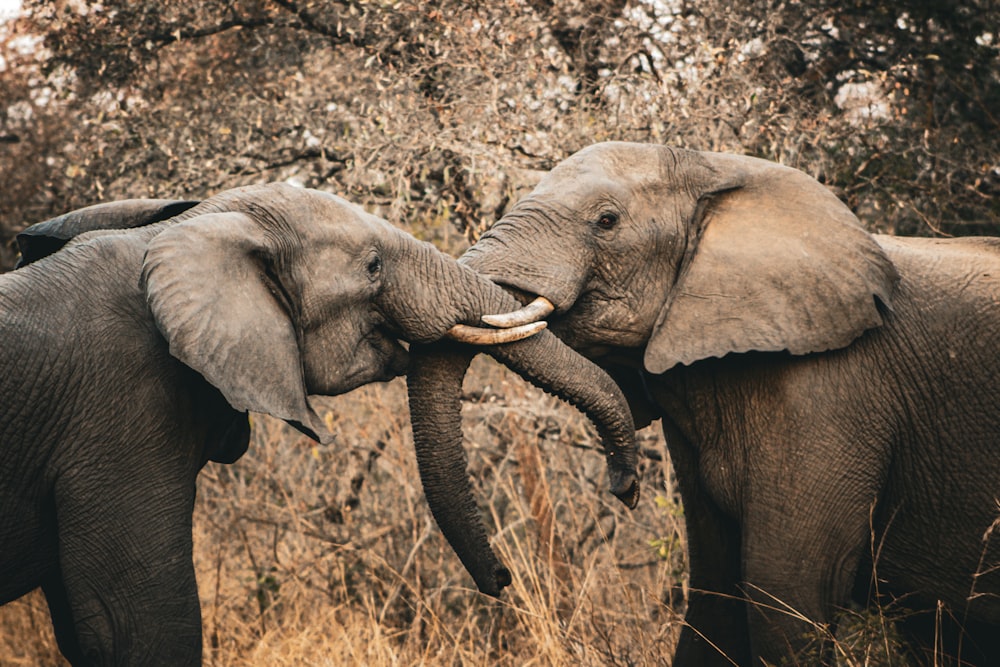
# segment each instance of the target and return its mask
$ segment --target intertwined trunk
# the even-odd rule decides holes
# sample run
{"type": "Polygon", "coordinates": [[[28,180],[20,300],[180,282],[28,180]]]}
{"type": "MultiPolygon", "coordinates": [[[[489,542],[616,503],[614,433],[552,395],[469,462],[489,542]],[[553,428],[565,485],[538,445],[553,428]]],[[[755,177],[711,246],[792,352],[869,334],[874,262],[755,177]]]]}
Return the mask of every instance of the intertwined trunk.
{"type": "MultiPolygon", "coordinates": [[[[418,464],[427,499],[437,523],[481,591],[496,596],[512,579],[489,545],[487,531],[477,507],[468,475],[461,426],[461,386],[468,366],[476,352],[485,351],[537,386],[571,403],[588,416],[598,429],[607,457],[611,491],[631,508],[638,502],[637,458],[632,417],[625,399],[615,382],[601,369],[569,348],[548,331],[519,342],[482,348],[471,348],[451,343],[412,346],[408,385],[412,424],[418,464]]],[[[519,307],[517,301],[498,287],[469,271],[482,293],[483,312],[508,312],[519,307]]]]}

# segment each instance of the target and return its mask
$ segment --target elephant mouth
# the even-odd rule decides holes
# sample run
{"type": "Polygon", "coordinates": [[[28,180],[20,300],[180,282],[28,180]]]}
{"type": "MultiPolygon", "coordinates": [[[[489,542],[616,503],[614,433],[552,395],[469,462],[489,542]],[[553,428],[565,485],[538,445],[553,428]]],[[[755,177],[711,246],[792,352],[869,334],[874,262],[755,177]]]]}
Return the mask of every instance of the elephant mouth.
{"type": "Polygon", "coordinates": [[[572,303],[563,308],[545,294],[514,284],[504,277],[485,274],[484,277],[499,286],[521,304],[522,308],[499,316],[482,316],[483,322],[496,327],[506,327],[525,326],[536,322],[547,321],[550,329],[565,319],[563,312],[571,307],[572,303]]]}
{"type": "Polygon", "coordinates": [[[373,381],[380,382],[385,382],[406,374],[408,370],[410,361],[408,347],[408,343],[392,332],[381,328],[375,328],[366,338],[367,345],[375,356],[378,371],[373,381]]]}
{"type": "MultiPolygon", "coordinates": [[[[483,316],[483,321],[492,326],[526,326],[528,322],[545,320],[548,329],[565,343],[582,355],[592,360],[607,356],[614,348],[614,344],[608,340],[597,323],[603,319],[603,306],[607,298],[594,291],[583,291],[575,284],[533,272],[478,270],[471,261],[470,268],[476,269],[482,277],[496,284],[522,304],[522,308],[497,318],[483,316]],[[540,297],[549,304],[549,308],[542,310],[536,306],[540,297]]],[[[607,327],[609,331],[618,331],[619,327],[613,323],[607,327]]]]}
{"type": "Polygon", "coordinates": [[[551,323],[559,321],[574,304],[576,299],[567,301],[556,296],[550,291],[542,289],[534,289],[525,283],[519,283],[514,279],[497,275],[483,274],[483,277],[498,285],[506,292],[515,298],[522,306],[520,310],[507,313],[500,317],[483,317],[484,321],[495,326],[512,326],[549,319],[551,323]]]}
{"type": "Polygon", "coordinates": [[[409,358],[408,345],[405,341],[395,340],[393,343],[388,361],[385,367],[386,373],[385,381],[404,375],[407,371],[409,367],[409,358]]]}

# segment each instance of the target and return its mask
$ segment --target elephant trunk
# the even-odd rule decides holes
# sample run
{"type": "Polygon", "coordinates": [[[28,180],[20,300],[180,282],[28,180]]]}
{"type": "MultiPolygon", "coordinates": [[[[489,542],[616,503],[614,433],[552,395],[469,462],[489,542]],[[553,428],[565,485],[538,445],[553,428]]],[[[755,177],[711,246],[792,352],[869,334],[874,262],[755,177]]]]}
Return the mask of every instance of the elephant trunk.
{"type": "Polygon", "coordinates": [[[511,583],[511,575],[490,547],[487,530],[477,507],[467,469],[467,457],[464,449],[461,422],[461,390],[463,377],[476,351],[453,344],[411,345],[411,368],[406,376],[416,457],[426,499],[437,524],[481,592],[496,597],[504,587],[511,583]]]}
{"type": "Polygon", "coordinates": [[[635,427],[628,403],[617,383],[603,370],[567,346],[551,332],[542,333],[515,344],[490,347],[486,352],[530,382],[569,403],[584,413],[597,428],[606,457],[611,492],[632,510],[638,504],[640,490],[637,471],[638,457],[635,440],[635,427]]]}
{"type": "MultiPolygon", "coordinates": [[[[626,400],[615,382],[601,369],[569,348],[548,331],[515,343],[481,348],[470,348],[448,343],[411,346],[411,366],[407,378],[413,432],[418,464],[428,502],[437,523],[481,591],[496,596],[512,579],[490,547],[485,526],[476,505],[467,471],[467,459],[462,443],[461,416],[461,384],[469,364],[477,351],[485,351],[537,386],[569,402],[583,412],[596,426],[601,436],[607,459],[612,492],[629,507],[635,507],[639,496],[634,424],[626,400]]],[[[475,309],[478,314],[508,312],[521,305],[501,288],[465,268],[476,285],[475,309]]]]}

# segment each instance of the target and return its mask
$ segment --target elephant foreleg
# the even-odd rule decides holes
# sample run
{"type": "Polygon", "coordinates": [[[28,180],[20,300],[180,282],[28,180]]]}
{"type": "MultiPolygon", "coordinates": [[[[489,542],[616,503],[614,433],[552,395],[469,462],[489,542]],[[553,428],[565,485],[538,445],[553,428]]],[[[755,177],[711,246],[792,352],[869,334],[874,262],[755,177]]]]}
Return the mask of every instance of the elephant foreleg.
{"type": "Polygon", "coordinates": [[[752,649],[756,657],[778,665],[790,659],[800,664],[826,664],[832,660],[831,649],[836,633],[836,614],[849,603],[862,557],[871,544],[870,511],[877,492],[877,467],[857,471],[847,461],[841,469],[832,458],[824,462],[825,467],[803,463],[802,470],[823,471],[819,474],[790,473],[796,479],[774,475],[765,480],[755,480],[747,494],[753,499],[745,510],[742,541],[744,581],[752,649]]]}
{"type": "Polygon", "coordinates": [[[67,647],[75,663],[98,665],[129,664],[158,665],[198,665],[201,660],[200,610],[192,560],[191,519],[194,495],[193,479],[181,481],[176,470],[155,470],[156,466],[146,461],[146,469],[94,471],[77,469],[56,482],[56,507],[63,590],[50,585],[45,592],[56,602],[53,616],[60,635],[60,648],[67,647]],[[67,639],[66,611],[72,616],[75,642],[67,639]]]}
{"type": "Polygon", "coordinates": [[[710,498],[701,482],[697,466],[697,454],[681,433],[668,419],[663,419],[663,428],[670,450],[671,459],[681,491],[686,521],[689,562],[689,597],[684,622],[672,665],[728,666],[751,666],[750,639],[745,603],[740,595],[741,559],[740,530],[736,521],[724,515],[710,498]]]}

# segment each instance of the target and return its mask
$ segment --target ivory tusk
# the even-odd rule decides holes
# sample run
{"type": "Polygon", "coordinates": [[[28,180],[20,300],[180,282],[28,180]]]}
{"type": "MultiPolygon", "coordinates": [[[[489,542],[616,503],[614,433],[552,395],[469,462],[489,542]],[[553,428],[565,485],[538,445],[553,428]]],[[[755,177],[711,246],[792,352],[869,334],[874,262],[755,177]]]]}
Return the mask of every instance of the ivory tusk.
{"type": "Polygon", "coordinates": [[[445,336],[459,342],[477,345],[493,345],[518,341],[536,334],[547,327],[547,322],[542,321],[504,329],[489,329],[460,324],[455,325],[446,332],[445,336]]]}
{"type": "Polygon", "coordinates": [[[538,296],[535,300],[518,310],[507,313],[482,316],[481,320],[485,323],[498,328],[511,328],[541,320],[553,312],[556,308],[545,296],[538,296]]]}

